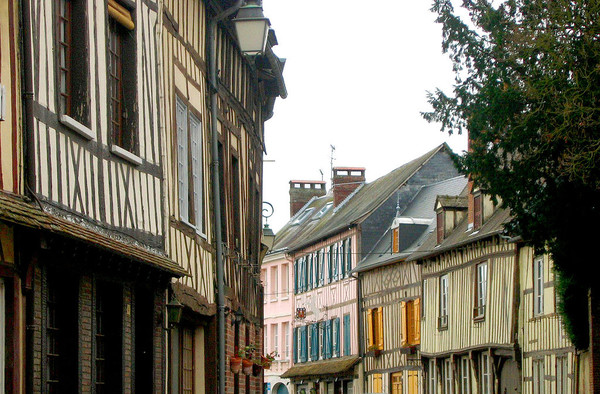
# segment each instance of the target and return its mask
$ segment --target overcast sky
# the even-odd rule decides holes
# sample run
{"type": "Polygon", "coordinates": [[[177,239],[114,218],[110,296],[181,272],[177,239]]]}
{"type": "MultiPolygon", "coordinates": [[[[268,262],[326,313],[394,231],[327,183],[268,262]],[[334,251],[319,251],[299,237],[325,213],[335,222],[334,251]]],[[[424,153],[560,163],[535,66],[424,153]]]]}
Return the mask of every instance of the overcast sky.
{"type": "Polygon", "coordinates": [[[449,92],[453,82],[451,62],[441,51],[441,27],[434,22],[435,15],[429,11],[431,0],[406,1],[390,0],[361,1],[355,0],[325,0],[315,1],[263,0],[263,9],[276,33],[279,44],[273,49],[279,57],[288,59],[283,73],[288,91],[288,99],[276,101],[273,118],[265,123],[267,152],[264,165],[264,200],[274,205],[275,213],[267,221],[276,232],[289,220],[289,180],[321,180],[321,170],[329,189],[331,144],[335,146],[334,166],[358,166],[366,168],[367,183],[372,181],[446,141],[456,154],[466,150],[466,136],[442,134],[438,124],[429,124],[421,118],[420,112],[429,110],[425,93],[438,87],[449,92]]]}

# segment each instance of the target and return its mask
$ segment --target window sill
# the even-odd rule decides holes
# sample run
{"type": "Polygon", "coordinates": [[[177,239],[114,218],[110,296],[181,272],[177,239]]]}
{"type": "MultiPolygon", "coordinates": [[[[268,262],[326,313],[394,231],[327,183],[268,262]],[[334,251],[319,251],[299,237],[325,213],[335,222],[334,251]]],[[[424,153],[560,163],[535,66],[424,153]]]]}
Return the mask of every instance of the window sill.
{"type": "Polygon", "coordinates": [[[207,239],[206,234],[205,234],[198,230],[197,226],[194,225],[184,219],[179,219],[180,223],[181,223],[188,228],[190,229],[188,230],[195,232],[197,235],[206,240],[207,239]]]}
{"type": "Polygon", "coordinates": [[[485,321],[485,315],[481,316],[473,317],[473,322],[476,323],[481,323],[485,321]]]}
{"type": "Polygon", "coordinates": [[[91,129],[80,123],[74,119],[67,115],[64,114],[59,116],[59,122],[71,130],[75,132],[84,138],[88,140],[95,140],[95,136],[91,129]]]}
{"type": "Polygon", "coordinates": [[[141,165],[142,163],[142,159],[138,156],[124,149],[117,145],[111,145],[110,149],[111,153],[115,154],[117,156],[137,166],[141,165]]]}

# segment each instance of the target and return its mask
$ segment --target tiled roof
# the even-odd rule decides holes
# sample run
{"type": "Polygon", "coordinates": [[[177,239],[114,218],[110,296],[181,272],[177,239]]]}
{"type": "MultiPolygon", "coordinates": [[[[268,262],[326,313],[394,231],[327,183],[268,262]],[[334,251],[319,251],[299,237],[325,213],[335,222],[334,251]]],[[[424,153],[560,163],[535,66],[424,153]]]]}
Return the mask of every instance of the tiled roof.
{"type": "Polygon", "coordinates": [[[281,375],[282,378],[295,378],[295,379],[321,376],[342,375],[353,374],[354,366],[359,362],[360,358],[359,356],[345,356],[339,358],[296,364],[281,375]]]}
{"type": "Polygon", "coordinates": [[[459,195],[464,191],[468,180],[463,176],[459,176],[450,179],[423,186],[413,199],[398,218],[390,218],[390,221],[401,222],[406,224],[401,225],[403,232],[413,231],[415,233],[410,235],[416,238],[413,243],[397,253],[392,253],[391,246],[391,231],[389,228],[383,235],[373,249],[367,255],[364,259],[359,262],[353,272],[361,272],[378,267],[400,261],[406,258],[413,252],[428,238],[430,231],[435,228],[436,222],[432,219],[435,217],[434,204],[438,195],[441,193],[448,195],[459,195]]]}
{"type": "Polygon", "coordinates": [[[307,246],[337,233],[360,222],[383,203],[411,177],[418,170],[439,152],[451,149],[445,144],[441,144],[434,149],[370,183],[363,184],[340,205],[334,209],[330,210],[318,220],[310,220],[327,202],[333,201],[333,195],[331,191],[326,195],[318,198],[313,198],[296,214],[299,215],[306,209],[311,207],[315,208],[311,216],[302,223],[297,225],[292,225],[294,217],[277,233],[274,246],[275,249],[286,247],[291,251],[307,246]]]}
{"type": "Polygon", "coordinates": [[[165,271],[173,276],[180,277],[186,275],[186,271],[173,261],[165,256],[155,253],[140,246],[118,240],[63,218],[44,211],[39,206],[28,203],[23,197],[8,193],[0,192],[0,220],[30,228],[44,230],[91,244],[97,247],[102,248],[132,260],[149,265],[159,270],[165,271]]]}
{"type": "Polygon", "coordinates": [[[435,232],[431,233],[426,240],[417,251],[407,258],[407,261],[413,261],[433,257],[449,250],[466,245],[470,243],[496,235],[503,233],[505,224],[512,220],[508,209],[498,208],[485,222],[478,230],[468,229],[468,217],[465,217],[439,245],[437,245],[437,236],[435,232]]]}

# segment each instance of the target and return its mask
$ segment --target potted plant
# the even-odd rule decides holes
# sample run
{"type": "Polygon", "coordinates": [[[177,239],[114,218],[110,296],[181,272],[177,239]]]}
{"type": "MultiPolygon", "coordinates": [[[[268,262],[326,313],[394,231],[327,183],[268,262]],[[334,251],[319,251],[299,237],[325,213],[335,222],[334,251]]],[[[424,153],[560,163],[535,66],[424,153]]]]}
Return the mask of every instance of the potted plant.
{"type": "Polygon", "coordinates": [[[236,351],[233,356],[230,357],[230,367],[231,371],[235,374],[239,373],[242,367],[242,357],[240,356],[238,351],[236,351]]]}
{"type": "Polygon", "coordinates": [[[252,375],[256,377],[258,377],[261,373],[263,369],[263,366],[255,362],[253,363],[252,370],[252,375]]]}
{"type": "Polygon", "coordinates": [[[277,352],[275,351],[265,355],[261,355],[260,364],[265,368],[263,369],[268,369],[270,368],[272,363],[275,359],[275,358],[279,356],[277,352]]]}
{"type": "Polygon", "coordinates": [[[249,375],[253,372],[253,367],[254,363],[252,359],[253,354],[257,347],[251,344],[246,346],[238,351],[238,355],[242,358],[242,370],[244,374],[249,375]]]}
{"type": "Polygon", "coordinates": [[[381,354],[381,349],[376,345],[370,345],[367,350],[370,351],[372,351],[374,356],[377,357],[379,357],[381,354]]]}

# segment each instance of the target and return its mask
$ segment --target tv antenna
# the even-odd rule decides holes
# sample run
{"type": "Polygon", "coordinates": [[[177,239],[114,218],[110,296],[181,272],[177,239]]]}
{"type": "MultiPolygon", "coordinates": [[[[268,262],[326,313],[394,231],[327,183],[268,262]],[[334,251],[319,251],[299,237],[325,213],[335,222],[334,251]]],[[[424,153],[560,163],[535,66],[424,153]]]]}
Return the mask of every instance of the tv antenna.
{"type": "Polygon", "coordinates": [[[333,183],[333,163],[335,159],[334,156],[334,152],[336,149],[334,145],[330,144],[331,151],[330,162],[331,179],[333,183]]]}

